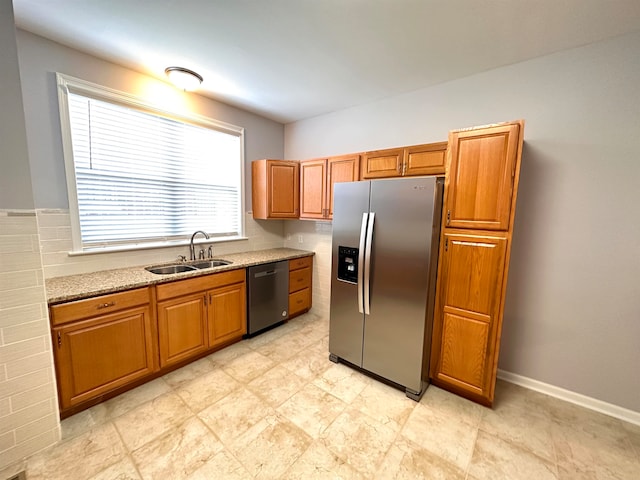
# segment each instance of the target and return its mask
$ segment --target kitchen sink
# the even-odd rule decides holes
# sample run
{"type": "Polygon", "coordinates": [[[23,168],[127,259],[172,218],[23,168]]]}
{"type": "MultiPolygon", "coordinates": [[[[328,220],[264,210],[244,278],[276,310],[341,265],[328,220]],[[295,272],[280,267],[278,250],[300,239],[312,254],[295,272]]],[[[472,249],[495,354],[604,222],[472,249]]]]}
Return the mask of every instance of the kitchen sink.
{"type": "Polygon", "coordinates": [[[145,269],[151,273],[156,274],[174,274],[183,272],[194,271],[198,269],[192,265],[180,264],[174,264],[172,265],[158,266],[146,267],[145,269]]]}
{"type": "Polygon", "coordinates": [[[227,265],[231,264],[233,262],[222,260],[208,260],[204,261],[193,262],[188,265],[195,267],[197,269],[203,269],[210,268],[227,265]]]}

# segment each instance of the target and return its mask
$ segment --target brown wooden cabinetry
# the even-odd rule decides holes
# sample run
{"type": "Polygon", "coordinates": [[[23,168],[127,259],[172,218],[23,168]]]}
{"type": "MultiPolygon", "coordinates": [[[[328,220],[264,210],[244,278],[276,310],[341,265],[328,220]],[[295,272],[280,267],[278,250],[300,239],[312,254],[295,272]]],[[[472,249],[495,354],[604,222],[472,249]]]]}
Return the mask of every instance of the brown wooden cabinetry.
{"type": "Polygon", "coordinates": [[[193,358],[213,348],[241,338],[246,332],[246,321],[245,270],[241,269],[163,284],[157,287],[158,310],[158,335],[160,347],[160,356],[161,368],[193,358]]]}
{"type": "Polygon", "coordinates": [[[333,191],[335,183],[355,181],[359,179],[360,155],[346,155],[338,157],[333,157],[326,159],[319,159],[300,162],[300,219],[326,220],[332,219],[333,211],[333,191]]]}
{"type": "Polygon", "coordinates": [[[299,214],[299,162],[263,159],[252,162],[252,200],[253,218],[258,219],[273,219],[298,218],[299,214]]]}
{"type": "Polygon", "coordinates": [[[50,308],[54,354],[61,412],[65,412],[75,406],[150,375],[157,370],[155,343],[150,305],[149,288],[143,288],[126,292],[56,305],[50,308]]]}
{"type": "Polygon", "coordinates": [[[448,167],[445,189],[443,229],[441,238],[436,307],[435,311],[430,373],[435,384],[487,405],[493,402],[509,262],[511,240],[521,156],[524,122],[517,122],[450,132],[449,136],[448,167]]]}
{"type": "Polygon", "coordinates": [[[445,173],[445,155],[447,147],[447,142],[436,143],[367,152],[363,155],[361,165],[361,179],[371,179],[403,176],[434,175],[445,173]]]}
{"type": "Polygon", "coordinates": [[[311,256],[294,259],[289,261],[289,319],[309,310],[312,304],[312,282],[313,256],[311,256]]]}
{"type": "Polygon", "coordinates": [[[207,323],[205,297],[202,293],[192,294],[158,302],[157,308],[159,341],[160,363],[162,368],[188,359],[206,351],[208,347],[207,338],[207,323]]]}
{"type": "Polygon", "coordinates": [[[516,170],[519,165],[519,150],[521,143],[518,124],[514,124],[456,132],[452,137],[449,144],[451,160],[446,210],[446,226],[451,227],[477,229],[506,230],[510,229],[510,222],[516,170]]]}
{"type": "Polygon", "coordinates": [[[247,325],[246,318],[246,285],[243,274],[243,279],[235,278],[236,282],[225,286],[215,288],[208,293],[209,298],[207,314],[208,318],[208,326],[209,346],[210,348],[225,344],[242,337],[246,332],[247,325]]]}
{"type": "Polygon", "coordinates": [[[444,237],[445,247],[441,258],[442,266],[441,274],[443,279],[440,289],[441,319],[435,330],[435,334],[442,339],[439,347],[441,351],[439,368],[435,377],[481,396],[488,389],[490,380],[492,351],[496,343],[496,328],[500,305],[500,299],[507,241],[505,237],[493,237],[446,233],[444,237]]]}

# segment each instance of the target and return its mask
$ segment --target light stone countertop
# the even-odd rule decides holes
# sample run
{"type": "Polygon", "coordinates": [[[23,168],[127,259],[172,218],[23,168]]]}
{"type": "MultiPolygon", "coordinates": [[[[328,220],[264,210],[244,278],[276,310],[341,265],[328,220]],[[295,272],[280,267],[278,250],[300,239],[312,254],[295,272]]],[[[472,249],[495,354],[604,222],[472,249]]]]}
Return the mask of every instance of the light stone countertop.
{"type": "MultiPolygon", "coordinates": [[[[99,295],[168,282],[242,268],[260,264],[314,255],[315,252],[288,248],[277,248],[264,250],[243,252],[225,255],[215,258],[232,262],[231,264],[217,267],[173,274],[161,275],[151,273],[145,270],[146,265],[52,278],[45,280],[47,295],[47,301],[49,305],[92,297],[99,295]]],[[[171,264],[177,262],[168,262],[165,264],[171,264]]]]}

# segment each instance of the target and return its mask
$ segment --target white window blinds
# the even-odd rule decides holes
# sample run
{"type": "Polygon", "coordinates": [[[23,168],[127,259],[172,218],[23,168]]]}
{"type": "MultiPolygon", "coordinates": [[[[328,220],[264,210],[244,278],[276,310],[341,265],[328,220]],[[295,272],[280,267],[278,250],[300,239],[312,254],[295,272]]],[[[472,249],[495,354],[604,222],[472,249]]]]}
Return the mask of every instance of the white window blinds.
{"type": "Polygon", "coordinates": [[[70,91],[67,96],[80,235],[83,249],[177,240],[188,237],[196,230],[204,230],[213,237],[237,237],[242,235],[242,190],[242,135],[227,132],[171,118],[134,107],[106,101],[70,91]]]}

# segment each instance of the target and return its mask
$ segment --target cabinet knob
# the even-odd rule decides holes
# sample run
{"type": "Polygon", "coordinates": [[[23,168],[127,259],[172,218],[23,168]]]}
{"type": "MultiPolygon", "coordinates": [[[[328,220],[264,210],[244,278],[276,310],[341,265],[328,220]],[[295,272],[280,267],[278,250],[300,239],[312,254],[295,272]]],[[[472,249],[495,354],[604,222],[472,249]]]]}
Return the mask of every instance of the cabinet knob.
{"type": "Polygon", "coordinates": [[[99,309],[101,309],[111,307],[116,305],[116,302],[114,301],[111,302],[100,304],[96,307],[99,309]]]}

